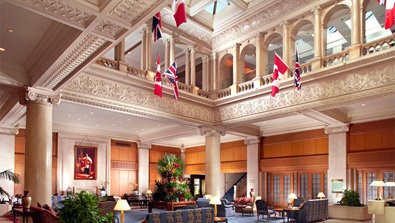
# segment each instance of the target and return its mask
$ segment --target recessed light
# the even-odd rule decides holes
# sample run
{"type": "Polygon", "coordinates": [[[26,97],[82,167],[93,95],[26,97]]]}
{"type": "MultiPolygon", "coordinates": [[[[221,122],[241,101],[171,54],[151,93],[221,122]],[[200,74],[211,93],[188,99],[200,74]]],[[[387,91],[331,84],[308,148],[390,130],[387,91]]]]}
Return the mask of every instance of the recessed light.
{"type": "Polygon", "coordinates": [[[69,115],[66,116],[71,117],[70,113],[69,115]]]}
{"type": "Polygon", "coordinates": [[[141,130],[144,131],[144,129],[141,130]]]}
{"type": "Polygon", "coordinates": [[[364,104],[361,104],[362,107],[366,105],[367,104],[362,103],[364,104]]]}
{"type": "Polygon", "coordinates": [[[130,121],[130,119],[127,119],[127,121],[130,121]]]}
{"type": "Polygon", "coordinates": [[[119,123],[122,124],[121,120],[119,123]]]}
{"type": "Polygon", "coordinates": [[[96,126],[99,126],[97,123],[96,126]]]}
{"type": "Polygon", "coordinates": [[[91,115],[95,114],[93,113],[95,112],[90,112],[91,115]]]}
{"type": "Polygon", "coordinates": [[[5,48],[0,47],[0,52],[4,52],[5,50],[5,48]]]}
{"type": "Polygon", "coordinates": [[[161,125],[162,124],[158,124],[159,128],[161,125]]]}
{"type": "Polygon", "coordinates": [[[115,126],[115,124],[112,124],[112,126],[115,126]]]}
{"type": "Polygon", "coordinates": [[[79,121],[80,121],[80,118],[76,119],[79,121]]]}
{"type": "Polygon", "coordinates": [[[10,33],[13,33],[15,31],[11,28],[9,28],[6,30],[10,33]]]}
{"type": "Polygon", "coordinates": [[[87,116],[85,115],[82,117],[87,118],[87,116]]]}

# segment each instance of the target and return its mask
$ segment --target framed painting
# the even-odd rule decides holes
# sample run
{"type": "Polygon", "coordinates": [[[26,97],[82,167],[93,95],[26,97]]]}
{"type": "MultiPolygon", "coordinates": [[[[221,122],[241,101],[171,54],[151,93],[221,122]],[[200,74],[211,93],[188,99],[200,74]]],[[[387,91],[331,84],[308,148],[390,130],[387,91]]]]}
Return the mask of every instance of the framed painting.
{"type": "Polygon", "coordinates": [[[97,147],[92,147],[74,145],[74,179],[77,180],[96,180],[97,174],[97,147]]]}

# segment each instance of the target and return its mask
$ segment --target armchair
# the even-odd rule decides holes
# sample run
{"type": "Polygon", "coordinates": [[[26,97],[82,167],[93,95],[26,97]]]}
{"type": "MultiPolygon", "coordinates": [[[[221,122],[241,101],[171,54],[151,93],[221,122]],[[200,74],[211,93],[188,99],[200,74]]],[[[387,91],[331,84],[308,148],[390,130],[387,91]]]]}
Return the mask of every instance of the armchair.
{"type": "Polygon", "coordinates": [[[235,206],[226,199],[220,199],[220,200],[222,204],[217,206],[217,216],[220,217],[226,217],[235,216],[235,206]]]}
{"type": "Polygon", "coordinates": [[[263,219],[266,214],[269,222],[270,220],[270,215],[273,215],[274,213],[274,218],[276,218],[276,212],[274,211],[272,206],[267,206],[267,203],[263,200],[257,200],[256,202],[257,214],[258,222],[259,220],[259,216],[261,215],[263,219]]]}

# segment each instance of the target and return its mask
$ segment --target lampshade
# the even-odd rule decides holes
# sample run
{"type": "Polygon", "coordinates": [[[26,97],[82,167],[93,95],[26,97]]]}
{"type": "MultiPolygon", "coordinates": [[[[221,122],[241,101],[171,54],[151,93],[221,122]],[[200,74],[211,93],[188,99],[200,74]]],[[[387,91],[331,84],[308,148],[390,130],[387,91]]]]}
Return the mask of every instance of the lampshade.
{"type": "Polygon", "coordinates": [[[297,198],[296,194],[292,193],[290,195],[289,193],[288,199],[297,199],[297,198]]]}
{"type": "Polygon", "coordinates": [[[386,186],[384,182],[382,181],[374,181],[369,185],[372,186],[386,186]]]}
{"type": "Polygon", "coordinates": [[[390,187],[394,187],[395,186],[395,182],[387,182],[386,181],[385,186],[390,187]]]}
{"type": "Polygon", "coordinates": [[[214,204],[218,205],[222,204],[219,197],[215,196],[211,197],[209,204],[214,204]]]}
{"type": "Polygon", "coordinates": [[[114,210],[119,211],[131,210],[131,209],[127,201],[123,199],[119,199],[121,200],[118,200],[115,207],[114,206],[114,210]]]}
{"type": "Polygon", "coordinates": [[[151,190],[147,190],[146,194],[147,193],[148,194],[152,194],[152,191],[151,190]]]}
{"type": "Polygon", "coordinates": [[[213,196],[209,194],[207,194],[203,196],[205,197],[203,198],[209,199],[213,196]]]}
{"type": "Polygon", "coordinates": [[[322,198],[326,197],[323,192],[319,192],[317,196],[317,197],[322,198]]]}

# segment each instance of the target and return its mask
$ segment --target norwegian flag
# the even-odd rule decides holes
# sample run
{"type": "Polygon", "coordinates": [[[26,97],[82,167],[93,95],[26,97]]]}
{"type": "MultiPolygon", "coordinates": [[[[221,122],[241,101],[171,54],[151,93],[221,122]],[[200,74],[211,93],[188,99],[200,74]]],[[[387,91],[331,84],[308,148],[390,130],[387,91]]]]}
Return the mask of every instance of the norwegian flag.
{"type": "Polygon", "coordinates": [[[299,58],[297,46],[296,49],[295,65],[294,78],[294,86],[299,90],[301,89],[301,85],[300,70],[299,58]]]}
{"type": "Polygon", "coordinates": [[[155,79],[155,81],[154,94],[160,97],[161,99],[162,97],[162,81],[160,65],[160,56],[158,53],[157,62],[157,69],[155,79]]]}
{"type": "Polygon", "coordinates": [[[173,95],[175,100],[178,100],[179,96],[178,82],[177,69],[177,65],[175,61],[165,72],[163,75],[167,78],[168,78],[168,80],[172,82],[174,86],[174,95],[173,95]]]}
{"type": "Polygon", "coordinates": [[[274,58],[273,76],[272,77],[273,80],[272,85],[272,91],[271,96],[274,97],[279,91],[279,89],[280,81],[282,77],[289,68],[283,60],[275,53],[274,58]]]}
{"type": "Polygon", "coordinates": [[[153,21],[152,28],[153,38],[154,42],[161,38],[162,36],[162,28],[161,13],[159,12],[154,16],[153,17],[153,21]]]}

